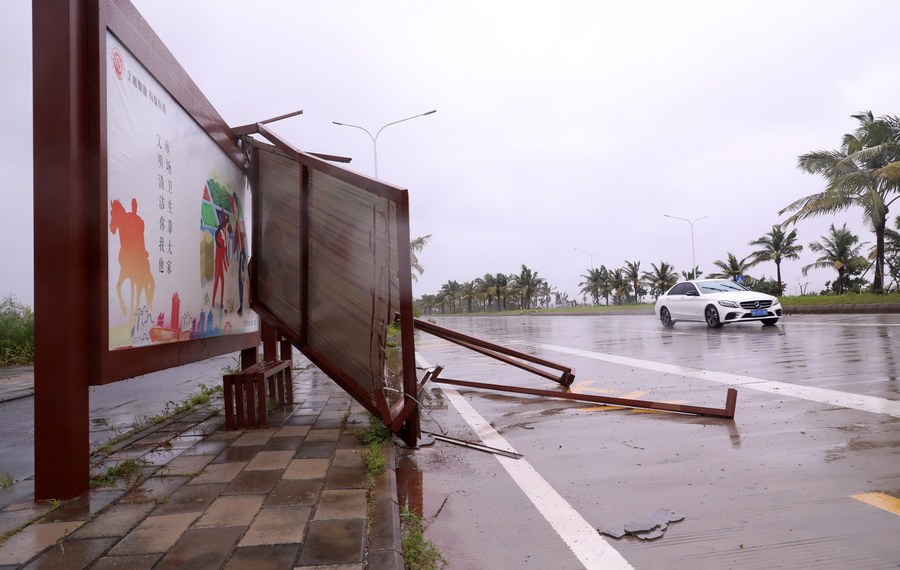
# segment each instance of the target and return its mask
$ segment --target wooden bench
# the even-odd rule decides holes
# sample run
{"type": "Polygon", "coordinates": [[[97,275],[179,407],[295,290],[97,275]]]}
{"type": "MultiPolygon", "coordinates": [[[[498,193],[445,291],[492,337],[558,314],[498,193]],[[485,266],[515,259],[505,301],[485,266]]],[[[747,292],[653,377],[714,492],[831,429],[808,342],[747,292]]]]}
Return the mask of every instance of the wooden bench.
{"type": "Polygon", "coordinates": [[[280,405],[293,404],[293,389],[291,367],[291,360],[271,360],[257,363],[238,372],[223,376],[223,385],[226,429],[267,428],[267,403],[270,399],[280,405]]]}

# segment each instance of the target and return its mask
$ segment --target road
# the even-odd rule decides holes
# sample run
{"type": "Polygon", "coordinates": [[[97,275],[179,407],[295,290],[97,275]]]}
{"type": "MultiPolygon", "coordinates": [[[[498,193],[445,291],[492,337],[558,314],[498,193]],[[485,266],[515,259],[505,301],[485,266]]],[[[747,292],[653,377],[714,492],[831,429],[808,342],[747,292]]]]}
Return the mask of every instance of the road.
{"type": "MultiPolygon", "coordinates": [[[[523,459],[511,459],[441,442],[401,454],[397,478],[404,504],[425,514],[428,536],[455,568],[875,568],[896,568],[900,561],[900,390],[900,315],[814,315],[788,317],[774,328],[745,323],[711,331],[702,325],[680,324],[667,331],[651,316],[443,318],[436,323],[575,367],[574,391],[723,408],[727,387],[739,389],[736,418],[729,420],[635,410],[430,384],[426,390],[423,429],[523,453],[523,459]],[[594,529],[639,519],[663,507],[685,516],[654,541],[601,537],[594,529]]],[[[552,389],[552,383],[419,332],[415,343],[422,364],[444,365],[443,377],[552,389]]]]}

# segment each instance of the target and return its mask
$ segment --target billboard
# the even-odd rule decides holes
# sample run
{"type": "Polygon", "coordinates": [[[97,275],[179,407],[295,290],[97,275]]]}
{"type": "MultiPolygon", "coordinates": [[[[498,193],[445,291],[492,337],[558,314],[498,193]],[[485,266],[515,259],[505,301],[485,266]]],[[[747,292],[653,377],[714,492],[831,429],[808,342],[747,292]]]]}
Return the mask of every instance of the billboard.
{"type": "Polygon", "coordinates": [[[258,318],[249,309],[248,273],[250,212],[252,212],[246,176],[140,62],[110,31],[106,30],[106,90],[107,198],[108,205],[107,268],[108,348],[112,350],[206,338],[257,330],[258,318]]]}

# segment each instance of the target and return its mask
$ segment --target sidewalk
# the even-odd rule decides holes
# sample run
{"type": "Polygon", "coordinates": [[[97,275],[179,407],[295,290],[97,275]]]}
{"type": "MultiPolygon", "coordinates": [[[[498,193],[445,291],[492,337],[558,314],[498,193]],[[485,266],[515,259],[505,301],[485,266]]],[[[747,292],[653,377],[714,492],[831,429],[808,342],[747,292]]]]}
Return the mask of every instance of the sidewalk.
{"type": "Polygon", "coordinates": [[[313,369],[295,376],[294,407],[269,414],[269,430],[224,431],[221,399],[143,431],[112,447],[106,462],[91,469],[95,476],[118,464],[140,465],[141,483],[129,489],[122,479],[61,504],[34,501],[32,480],[21,481],[0,491],[0,536],[20,528],[0,546],[0,570],[23,568],[159,569],[176,568],[280,569],[291,568],[350,570],[403,568],[393,445],[384,446],[388,467],[376,479],[371,525],[367,533],[366,468],[358,453],[360,446],[354,432],[369,427],[364,409],[323,374],[313,369]]]}

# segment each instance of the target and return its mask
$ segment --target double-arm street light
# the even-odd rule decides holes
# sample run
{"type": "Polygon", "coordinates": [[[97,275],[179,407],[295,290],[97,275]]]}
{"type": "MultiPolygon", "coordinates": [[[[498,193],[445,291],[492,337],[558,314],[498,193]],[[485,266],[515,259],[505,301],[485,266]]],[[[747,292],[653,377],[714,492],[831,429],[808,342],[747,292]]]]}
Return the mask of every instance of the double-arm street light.
{"type": "Polygon", "coordinates": [[[667,214],[664,214],[664,217],[681,220],[686,222],[690,225],[691,235],[692,266],[690,271],[692,279],[697,277],[694,273],[696,269],[695,253],[694,244],[694,223],[706,218],[707,216],[700,217],[692,221],[691,220],[667,214]]]}
{"type": "Polygon", "coordinates": [[[590,262],[591,266],[590,269],[594,269],[593,259],[593,255],[596,254],[600,253],[600,251],[594,252],[590,252],[582,250],[578,248],[573,248],[574,250],[585,254],[589,256],[590,258],[590,262]]]}
{"type": "Polygon", "coordinates": [[[375,178],[378,178],[378,166],[377,143],[378,136],[386,127],[410,120],[416,118],[432,114],[437,112],[437,110],[433,110],[409,117],[386,124],[379,129],[373,137],[370,131],[360,126],[334,121],[333,124],[340,126],[346,126],[359,129],[365,132],[371,139],[373,144],[374,162],[374,168],[375,178]]]}

